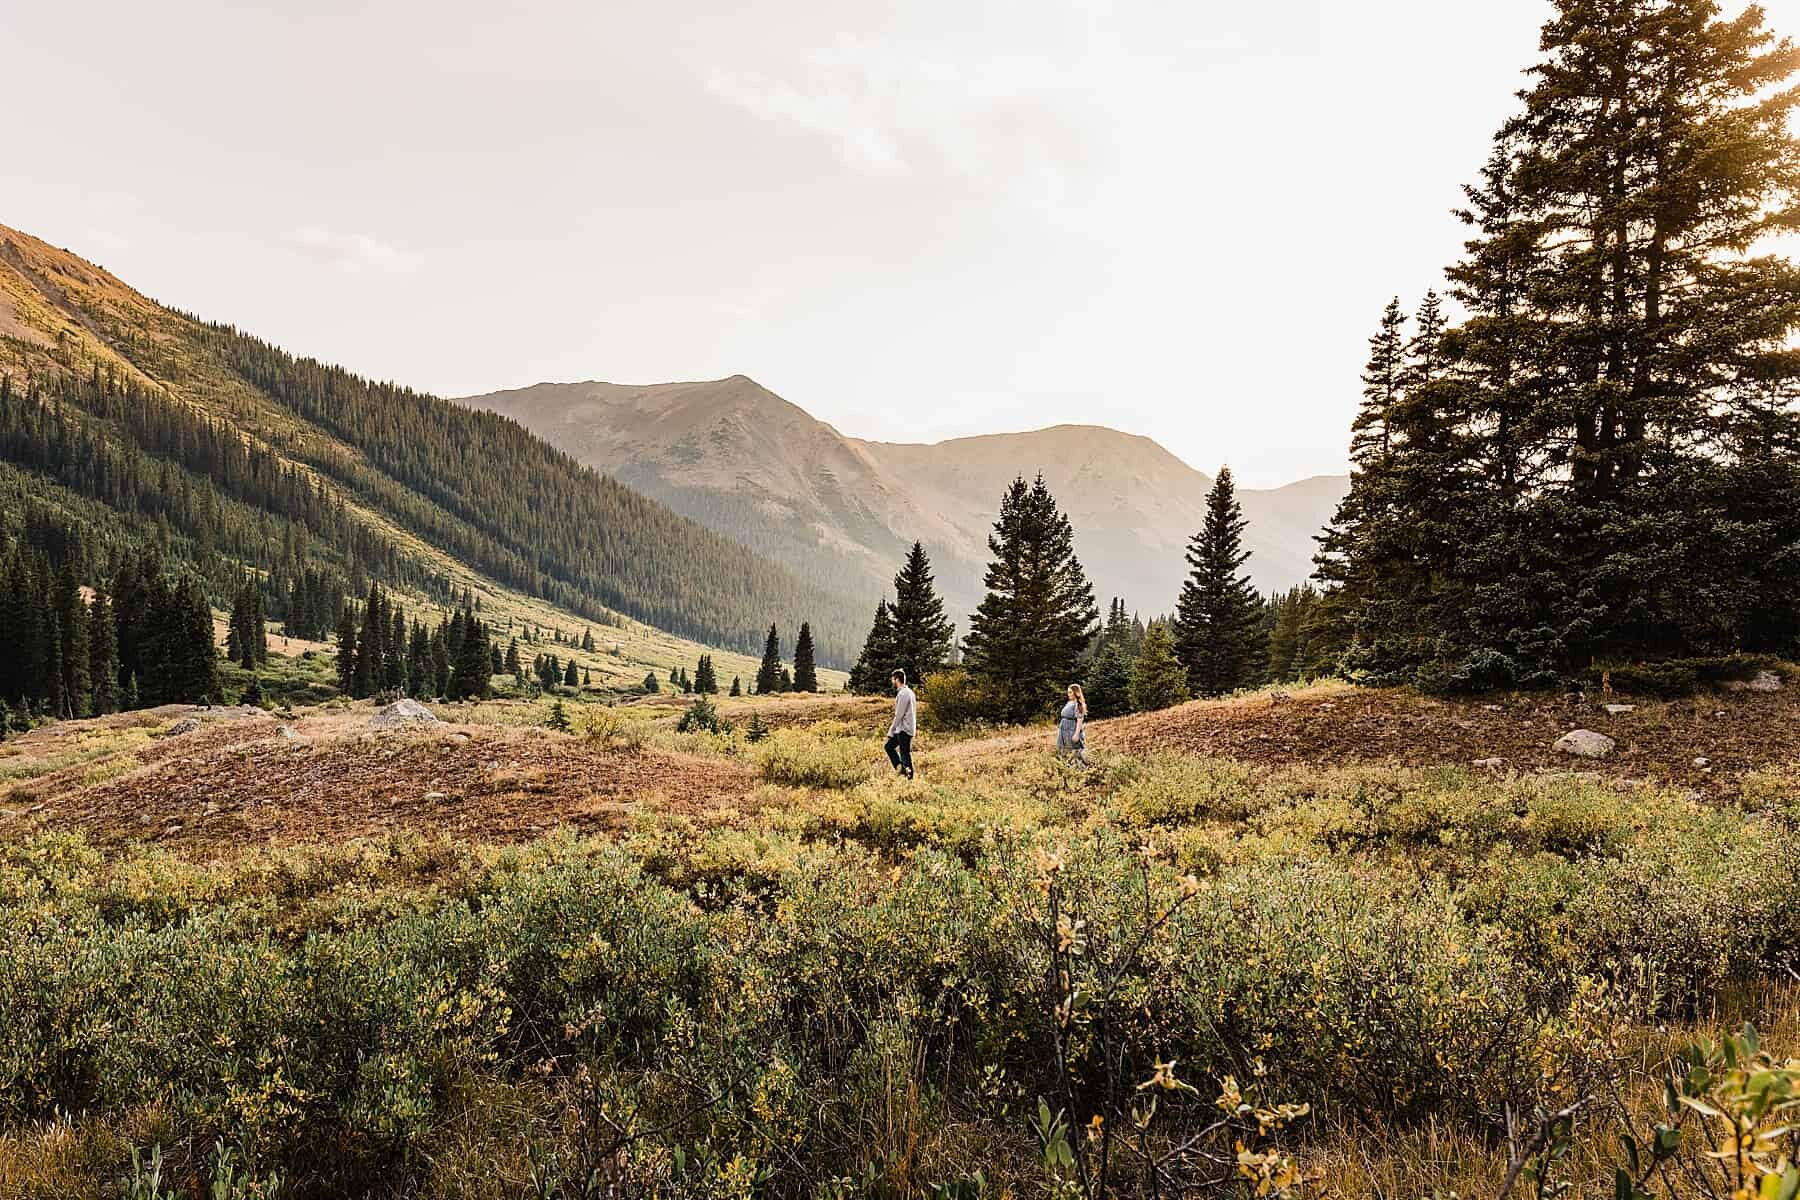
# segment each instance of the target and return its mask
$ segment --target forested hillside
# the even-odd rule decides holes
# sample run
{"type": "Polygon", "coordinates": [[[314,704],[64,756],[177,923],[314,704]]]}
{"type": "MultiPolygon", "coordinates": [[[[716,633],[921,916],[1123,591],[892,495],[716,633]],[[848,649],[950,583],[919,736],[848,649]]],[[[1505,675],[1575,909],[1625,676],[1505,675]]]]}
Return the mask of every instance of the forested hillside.
{"type": "Polygon", "coordinates": [[[446,559],[599,623],[626,615],[695,640],[749,650],[772,620],[788,628],[810,621],[824,661],[844,662],[864,615],[853,605],[569,458],[515,423],[288,353],[226,325],[209,324],[150,302],[96,267],[25,235],[0,229],[0,454],[7,469],[0,523],[15,541],[31,528],[77,527],[97,549],[155,539],[177,559],[195,564],[221,599],[245,565],[256,569],[269,589],[271,615],[285,617],[295,580],[322,575],[353,594],[371,579],[430,594],[442,590],[446,559]]]}

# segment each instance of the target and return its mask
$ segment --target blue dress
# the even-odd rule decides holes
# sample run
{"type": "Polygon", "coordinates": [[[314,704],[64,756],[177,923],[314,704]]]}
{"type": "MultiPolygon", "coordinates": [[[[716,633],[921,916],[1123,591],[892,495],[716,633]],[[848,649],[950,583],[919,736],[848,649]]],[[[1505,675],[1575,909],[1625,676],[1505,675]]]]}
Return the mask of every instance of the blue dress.
{"type": "Polygon", "coordinates": [[[1057,749],[1062,750],[1075,749],[1083,746],[1085,742],[1085,730],[1078,740],[1077,730],[1081,715],[1079,705],[1072,700],[1066,703],[1060,715],[1057,739],[1057,749]]]}

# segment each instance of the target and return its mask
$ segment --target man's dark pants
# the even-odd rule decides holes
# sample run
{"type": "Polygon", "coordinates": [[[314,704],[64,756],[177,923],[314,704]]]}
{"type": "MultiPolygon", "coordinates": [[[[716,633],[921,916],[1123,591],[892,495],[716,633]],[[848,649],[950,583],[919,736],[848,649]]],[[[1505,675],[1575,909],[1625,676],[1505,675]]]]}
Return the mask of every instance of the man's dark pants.
{"type": "Polygon", "coordinates": [[[885,748],[892,765],[909,778],[913,776],[913,767],[911,755],[912,734],[904,732],[897,732],[890,735],[885,744],[885,748]]]}

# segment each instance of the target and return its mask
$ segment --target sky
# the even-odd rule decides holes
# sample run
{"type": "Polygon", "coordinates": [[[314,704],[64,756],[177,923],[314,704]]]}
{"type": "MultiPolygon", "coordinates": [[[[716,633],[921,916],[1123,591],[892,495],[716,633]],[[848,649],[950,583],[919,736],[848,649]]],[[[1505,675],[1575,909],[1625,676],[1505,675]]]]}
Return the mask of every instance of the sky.
{"type": "MultiPolygon", "coordinates": [[[[638,384],[746,374],[850,435],[906,442],[1082,422],[1147,434],[1204,471],[1227,462],[1247,487],[1341,470],[1369,332],[1390,295],[1412,306],[1457,255],[1465,233],[1452,214],[1535,55],[1545,1],[865,0],[553,0],[509,6],[453,0],[289,4],[95,1],[82,4],[1,4],[0,220],[95,260],[153,298],[367,374],[451,396],[586,378],[638,384]]],[[[1800,35],[1800,0],[1765,4],[1774,29],[1800,35]]]]}

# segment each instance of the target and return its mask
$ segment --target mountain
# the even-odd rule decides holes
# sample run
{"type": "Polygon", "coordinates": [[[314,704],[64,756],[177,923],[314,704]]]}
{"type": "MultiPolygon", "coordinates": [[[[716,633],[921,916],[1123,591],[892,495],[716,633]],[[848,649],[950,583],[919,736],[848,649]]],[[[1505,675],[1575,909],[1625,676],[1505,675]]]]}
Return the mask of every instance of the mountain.
{"type": "Polygon", "coordinates": [[[546,602],[582,620],[618,625],[629,617],[699,643],[754,650],[771,620],[791,636],[801,619],[812,622],[822,658],[837,664],[853,656],[867,618],[864,605],[776,564],[580,463],[513,421],[293,355],[227,325],[210,323],[155,303],[92,263],[0,225],[0,543],[22,539],[50,553],[73,538],[91,559],[152,539],[199,569],[217,596],[244,570],[322,573],[348,592],[373,579],[440,604],[464,576],[546,602]]]}
{"type": "MultiPolygon", "coordinates": [[[[849,437],[741,374],[723,380],[638,386],[603,383],[546,384],[460,399],[457,403],[510,416],[576,457],[699,522],[831,587],[872,601],[886,589],[905,549],[916,537],[930,552],[952,611],[961,621],[980,598],[988,535],[1005,485],[1016,475],[1042,473],[1075,527],[1078,552],[1103,601],[1116,593],[1147,615],[1171,611],[1185,570],[1183,548],[1200,523],[1211,480],[1151,439],[1098,426],[1062,426],[1030,432],[965,437],[928,445],[874,442],[849,437]]],[[[1260,589],[1285,588],[1310,576],[1313,539],[1347,488],[1346,476],[1318,476],[1276,489],[1239,491],[1248,521],[1249,570],[1260,589]]]]}

